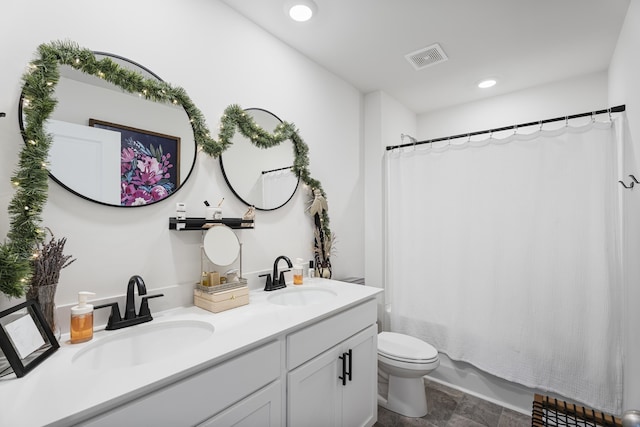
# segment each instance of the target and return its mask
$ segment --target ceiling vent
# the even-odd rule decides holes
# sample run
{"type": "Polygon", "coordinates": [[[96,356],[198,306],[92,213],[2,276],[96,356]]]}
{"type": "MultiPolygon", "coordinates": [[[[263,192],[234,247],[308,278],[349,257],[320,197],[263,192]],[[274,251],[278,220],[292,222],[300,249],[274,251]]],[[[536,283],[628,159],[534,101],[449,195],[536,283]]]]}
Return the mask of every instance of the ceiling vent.
{"type": "Polygon", "coordinates": [[[445,61],[449,59],[439,44],[435,44],[405,55],[405,57],[417,71],[445,61]]]}

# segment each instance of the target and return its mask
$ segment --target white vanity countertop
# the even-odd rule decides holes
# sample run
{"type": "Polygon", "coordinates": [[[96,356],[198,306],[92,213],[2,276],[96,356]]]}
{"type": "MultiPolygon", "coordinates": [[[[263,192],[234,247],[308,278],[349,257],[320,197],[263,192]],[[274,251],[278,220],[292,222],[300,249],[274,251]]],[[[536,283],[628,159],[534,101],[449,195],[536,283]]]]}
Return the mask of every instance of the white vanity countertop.
{"type": "Polygon", "coordinates": [[[302,286],[289,285],[286,290],[267,292],[260,290],[250,292],[250,304],[215,314],[194,306],[153,313],[154,318],[152,322],[115,331],[96,331],[93,341],[73,345],[68,342],[68,336],[63,335],[59,350],[23,378],[7,378],[0,380],[0,426],[19,426],[70,425],[85,418],[89,414],[116,407],[156,388],[162,387],[229,358],[248,349],[269,341],[289,331],[324,318],[376,296],[382,289],[331,280],[330,279],[306,279],[302,286]],[[101,339],[145,325],[174,320],[196,320],[211,323],[215,329],[211,337],[172,356],[131,367],[101,370],[75,367],[71,361],[79,351],[101,339]],[[300,306],[284,306],[271,303],[267,298],[280,292],[292,292],[310,288],[321,288],[335,292],[337,296],[325,302],[300,306]]]}

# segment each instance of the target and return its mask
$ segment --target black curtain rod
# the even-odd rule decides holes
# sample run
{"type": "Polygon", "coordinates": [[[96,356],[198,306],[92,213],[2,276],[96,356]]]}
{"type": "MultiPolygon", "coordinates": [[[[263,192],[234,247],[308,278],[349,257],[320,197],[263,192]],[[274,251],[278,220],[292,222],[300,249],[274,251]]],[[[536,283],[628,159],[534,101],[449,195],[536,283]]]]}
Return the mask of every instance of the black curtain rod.
{"type": "Polygon", "coordinates": [[[616,113],[625,111],[625,105],[620,105],[608,109],[604,109],[596,111],[577,114],[532,122],[497,128],[461,134],[415,142],[385,147],[387,151],[394,149],[442,141],[466,137],[469,137],[482,134],[502,131],[507,130],[512,130],[517,128],[537,125],[541,125],[547,123],[584,117],[594,115],[608,113],[616,113]]]}
{"type": "Polygon", "coordinates": [[[289,166],[287,167],[283,167],[275,169],[263,171],[261,172],[263,175],[265,174],[274,172],[284,170],[290,169],[294,166],[289,166]]]}

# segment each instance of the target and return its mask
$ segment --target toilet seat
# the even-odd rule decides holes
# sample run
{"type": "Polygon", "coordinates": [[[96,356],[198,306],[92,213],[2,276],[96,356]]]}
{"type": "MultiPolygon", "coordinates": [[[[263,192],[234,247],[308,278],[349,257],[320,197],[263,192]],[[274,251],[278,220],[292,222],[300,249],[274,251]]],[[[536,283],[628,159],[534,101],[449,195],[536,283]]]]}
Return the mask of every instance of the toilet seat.
{"type": "Polygon", "coordinates": [[[402,334],[390,332],[382,332],[378,334],[378,353],[385,358],[400,362],[416,364],[426,364],[434,362],[438,359],[438,352],[433,346],[417,338],[402,334]]]}

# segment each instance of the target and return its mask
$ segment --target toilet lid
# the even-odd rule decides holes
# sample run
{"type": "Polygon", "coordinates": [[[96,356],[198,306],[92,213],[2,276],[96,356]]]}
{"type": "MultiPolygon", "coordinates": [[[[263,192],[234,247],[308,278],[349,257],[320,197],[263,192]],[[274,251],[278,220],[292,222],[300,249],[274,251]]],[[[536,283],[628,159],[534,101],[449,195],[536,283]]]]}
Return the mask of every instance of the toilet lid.
{"type": "Polygon", "coordinates": [[[382,332],[378,334],[378,352],[386,357],[402,361],[414,362],[425,362],[435,360],[438,356],[438,352],[433,346],[417,338],[398,333],[388,332],[382,332]]]}

